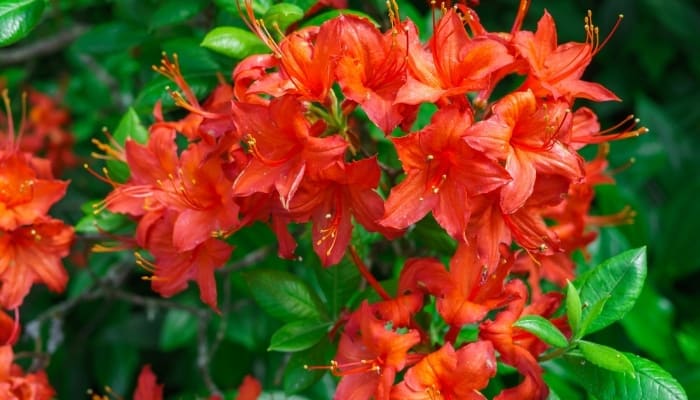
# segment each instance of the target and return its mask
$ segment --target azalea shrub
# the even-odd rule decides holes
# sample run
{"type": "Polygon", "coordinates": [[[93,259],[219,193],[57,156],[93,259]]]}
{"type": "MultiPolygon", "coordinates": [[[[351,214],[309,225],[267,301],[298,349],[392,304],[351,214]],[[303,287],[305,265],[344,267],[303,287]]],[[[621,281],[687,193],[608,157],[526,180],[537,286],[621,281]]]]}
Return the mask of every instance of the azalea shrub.
{"type": "MultiPolygon", "coordinates": [[[[78,1],[9,0],[0,4],[0,85],[4,107],[0,120],[0,387],[1,399],[89,398],[94,399],[426,399],[688,399],[697,373],[682,366],[698,361],[695,323],[687,323],[676,337],[663,287],[663,273],[648,267],[648,260],[665,260],[655,237],[639,233],[654,216],[627,191],[637,168],[635,147],[646,162],[655,127],[672,136],[653,100],[638,96],[640,119],[617,91],[618,82],[594,71],[617,61],[605,52],[627,47],[624,16],[584,9],[575,11],[579,22],[560,24],[557,12],[565,2],[495,1],[416,2],[290,1],[78,1]]],[[[641,165],[647,183],[660,172],[641,165]]]]}

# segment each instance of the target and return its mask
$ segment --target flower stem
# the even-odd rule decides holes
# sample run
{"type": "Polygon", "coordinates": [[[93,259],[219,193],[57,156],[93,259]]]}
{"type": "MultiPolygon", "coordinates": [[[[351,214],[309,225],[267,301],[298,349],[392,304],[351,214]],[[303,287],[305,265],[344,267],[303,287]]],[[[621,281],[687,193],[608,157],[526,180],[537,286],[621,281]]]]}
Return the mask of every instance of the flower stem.
{"type": "Polygon", "coordinates": [[[375,278],[361,259],[353,246],[349,246],[351,256],[353,260],[359,271],[368,283],[379,295],[382,299],[387,300],[391,299],[391,297],[384,289],[375,278]]]}

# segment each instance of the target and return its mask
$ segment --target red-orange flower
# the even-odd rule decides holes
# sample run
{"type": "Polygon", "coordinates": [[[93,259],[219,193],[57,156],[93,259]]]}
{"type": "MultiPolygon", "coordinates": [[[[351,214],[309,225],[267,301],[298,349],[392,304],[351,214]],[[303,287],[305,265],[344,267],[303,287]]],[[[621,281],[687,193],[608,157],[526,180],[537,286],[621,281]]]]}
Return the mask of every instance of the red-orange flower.
{"type": "Polygon", "coordinates": [[[64,196],[68,183],[63,181],[52,179],[48,162],[34,158],[29,155],[13,151],[0,150],[0,229],[12,230],[22,225],[32,224],[38,218],[46,214],[52,205],[64,196]]]}
{"type": "Polygon", "coordinates": [[[4,400],[50,400],[54,398],[55,392],[48,381],[46,373],[42,371],[31,373],[25,373],[19,365],[13,363],[14,354],[12,348],[8,345],[0,346],[0,398],[4,400]]]}
{"type": "Polygon", "coordinates": [[[397,372],[406,366],[408,350],[420,341],[419,333],[412,329],[402,334],[395,330],[401,327],[395,326],[391,329],[387,329],[387,321],[382,321],[374,316],[370,307],[365,301],[353,315],[348,325],[354,325],[354,329],[347,329],[341,337],[332,371],[342,377],[335,394],[334,398],[339,399],[366,400],[373,398],[377,400],[388,400],[392,386],[397,372]]]}
{"type": "Polygon", "coordinates": [[[314,225],[312,233],[313,245],[324,266],[336,264],[341,260],[350,241],[352,230],[352,217],[369,231],[378,231],[392,237],[398,232],[384,227],[375,222],[384,214],[383,199],[375,192],[380,176],[380,171],[375,158],[370,158],[351,163],[344,163],[337,161],[320,171],[304,185],[302,185],[292,201],[289,210],[292,217],[298,221],[312,220],[314,225]]]}
{"type": "Polygon", "coordinates": [[[162,400],[163,396],[163,384],[157,384],[157,378],[149,365],[144,365],[139,375],[136,389],[133,396],[133,400],[162,400]]]}
{"type": "Polygon", "coordinates": [[[57,292],[63,291],[67,282],[68,276],[62,265],[61,259],[68,255],[74,235],[73,228],[66,225],[61,221],[46,217],[38,218],[32,225],[22,226],[14,230],[0,230],[0,297],[0,305],[7,309],[15,308],[20,305],[34,283],[42,283],[47,285],[50,290],[57,292]]]}
{"type": "Polygon", "coordinates": [[[437,351],[426,356],[419,362],[407,371],[402,382],[393,388],[391,394],[391,399],[400,400],[484,400],[485,398],[479,391],[487,386],[489,381],[496,373],[496,361],[493,347],[491,343],[486,341],[478,341],[467,345],[455,351],[451,344],[447,343],[437,351]]]}
{"type": "Polygon", "coordinates": [[[311,125],[306,118],[304,106],[295,97],[286,96],[272,100],[269,106],[253,104],[235,103],[233,109],[239,131],[248,145],[248,149],[253,156],[248,164],[233,183],[234,196],[248,196],[255,193],[268,193],[275,189],[284,207],[288,208],[291,200],[307,172],[324,168],[334,161],[341,159],[347,147],[347,143],[340,136],[318,137],[321,132],[311,129],[311,125]]]}
{"type": "Polygon", "coordinates": [[[513,41],[518,53],[529,63],[530,71],[523,85],[523,89],[531,89],[537,97],[551,97],[557,99],[562,98],[571,103],[574,98],[584,98],[596,101],[619,100],[617,96],[599,84],[581,80],[582,75],[591,61],[593,56],[599,49],[595,43],[590,43],[598,40],[595,27],[589,24],[587,32],[589,36],[584,44],[571,42],[560,45],[557,44],[557,37],[556,28],[553,18],[546,10],[538,23],[536,32],[522,31],[516,32],[513,41]]]}
{"type": "Polygon", "coordinates": [[[431,123],[421,131],[393,140],[407,178],[393,188],[385,204],[385,214],[380,223],[388,227],[402,229],[417,221],[431,211],[440,225],[452,236],[460,240],[465,240],[465,233],[470,213],[469,198],[473,196],[491,191],[509,182],[509,176],[501,166],[481,153],[473,149],[462,139],[462,135],[471,123],[471,117],[469,113],[459,111],[455,106],[437,111],[431,123]]]}
{"type": "Polygon", "coordinates": [[[399,91],[396,102],[414,104],[425,102],[436,102],[441,99],[452,98],[460,104],[466,104],[465,93],[483,90],[493,86],[492,73],[511,64],[514,59],[502,43],[486,36],[469,37],[465,29],[463,20],[452,7],[437,23],[426,50],[417,39],[416,26],[410,25],[409,34],[412,38],[409,42],[411,46],[408,53],[409,74],[406,83],[399,91]]]}
{"type": "Polygon", "coordinates": [[[572,181],[579,181],[583,176],[583,159],[572,149],[562,142],[562,137],[569,133],[571,120],[568,104],[561,102],[538,103],[533,92],[529,91],[517,92],[506,95],[493,106],[493,116],[486,120],[476,124],[468,131],[465,138],[471,145],[484,151],[492,151],[495,147],[492,142],[502,140],[502,155],[490,154],[505,159],[505,168],[513,179],[502,188],[500,204],[504,214],[510,214],[521,208],[532,194],[537,174],[539,173],[560,175],[572,181]],[[488,147],[482,148],[479,142],[481,137],[489,137],[488,147]]]}

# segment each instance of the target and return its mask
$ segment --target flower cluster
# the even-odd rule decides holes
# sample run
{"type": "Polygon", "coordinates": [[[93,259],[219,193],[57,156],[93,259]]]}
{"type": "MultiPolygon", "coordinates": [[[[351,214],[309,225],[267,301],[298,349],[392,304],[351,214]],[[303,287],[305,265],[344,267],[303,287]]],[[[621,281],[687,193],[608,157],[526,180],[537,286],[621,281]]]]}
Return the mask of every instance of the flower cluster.
{"type": "MultiPolygon", "coordinates": [[[[626,222],[634,215],[627,208],[610,217],[589,216],[594,184],[613,182],[605,173],[607,142],[645,133],[631,117],[612,129],[602,130],[592,109],[576,106],[576,100],[603,101],[619,100],[609,89],[581,78],[593,57],[604,45],[590,13],[585,18],[585,41],[558,44],[554,19],[545,11],[533,33],[520,27],[530,2],[522,1],[511,32],[490,32],[481,24],[475,11],[462,3],[439,11],[431,38],[424,44],[413,21],[400,19],[397,3],[389,2],[390,29],[383,31],[367,18],[344,14],[316,26],[292,31],[277,41],[255,16],[249,0],[245,8],[248,25],[268,46],[272,54],[254,55],[240,62],[232,73],[233,84],[223,82],[201,103],[180,73],[177,59],[164,58],[156,70],[171,79],[181,90],[170,92],[176,103],[189,113],[178,121],[166,121],[158,103],[146,143],[131,141],[106,149],[111,156],[128,164],[131,175],[124,183],[105,178],[115,188],[98,208],[128,214],[138,221],[135,244],[151,253],[152,260],[138,254],[138,262],[151,272],[152,289],[165,296],[176,294],[196,279],[204,303],[217,308],[215,271],[229,259],[233,247],[224,239],[258,220],[269,224],[278,237],[280,257],[293,257],[296,243],[287,225],[310,223],[314,250],[325,267],[335,265],[346,255],[355,222],[392,240],[429,214],[459,245],[447,268],[437,259],[413,258],[404,264],[395,297],[375,285],[384,301],[373,304],[365,302],[345,319],[331,371],[342,377],[335,397],[342,399],[477,399],[495,374],[497,360],[516,368],[524,379],[516,386],[502,390],[497,399],[545,399],[548,393],[537,358],[548,346],[513,323],[526,314],[550,319],[561,303],[560,293],[543,293],[542,279],[561,286],[574,277],[573,252],[582,251],[596,237],[590,226],[626,222]],[[415,318],[433,300],[446,328],[441,337],[431,337],[415,318]],[[378,161],[377,144],[380,140],[392,144],[401,163],[403,180],[378,161]],[[420,106],[429,104],[437,109],[428,125],[413,129],[420,106]],[[589,145],[600,145],[597,158],[587,161],[577,151],[589,145]],[[357,127],[365,117],[385,134],[381,138],[357,127]],[[459,335],[466,326],[478,328],[478,340],[465,343],[459,335]],[[520,79],[520,85],[504,95],[494,96],[509,82],[520,79]],[[177,135],[186,137],[185,148],[178,148],[177,135]],[[380,182],[387,200],[379,194],[380,182]]],[[[566,332],[566,322],[553,318],[552,322],[566,332]]],[[[358,266],[363,262],[351,251],[358,266]]]]}
{"type": "Polygon", "coordinates": [[[51,291],[62,292],[69,278],[60,260],[68,255],[74,236],[73,228],[47,214],[51,206],[65,195],[68,182],[55,179],[52,173],[75,160],[69,154],[72,137],[64,126],[68,121],[68,115],[49,97],[34,91],[30,92],[29,98],[32,108],[28,117],[23,112],[21,124],[16,135],[7,89],[1,93],[7,114],[0,114],[0,307],[15,310],[15,321],[0,311],[0,379],[0,398],[5,399],[47,400],[53,398],[55,393],[43,371],[25,373],[20,366],[14,363],[14,352],[12,346],[19,336],[18,309],[34,283],[44,283],[51,291]],[[41,158],[34,155],[43,152],[49,159],[41,158]]]}
{"type": "MultiPolygon", "coordinates": [[[[64,290],[68,277],[60,260],[68,254],[74,235],[73,229],[60,220],[52,218],[48,214],[50,207],[65,195],[68,182],[55,179],[52,172],[52,165],[50,161],[22,151],[24,141],[22,136],[16,135],[7,91],[3,91],[3,98],[7,111],[7,115],[0,114],[0,121],[6,122],[7,130],[0,131],[0,227],[0,306],[6,309],[14,309],[20,306],[34,283],[45,283],[51,291],[60,292],[64,290]]],[[[30,131],[29,137],[42,137],[43,128],[37,128],[30,131]]],[[[29,126],[39,127],[47,127],[39,124],[29,126]]],[[[44,110],[50,112],[49,107],[44,110]]]]}

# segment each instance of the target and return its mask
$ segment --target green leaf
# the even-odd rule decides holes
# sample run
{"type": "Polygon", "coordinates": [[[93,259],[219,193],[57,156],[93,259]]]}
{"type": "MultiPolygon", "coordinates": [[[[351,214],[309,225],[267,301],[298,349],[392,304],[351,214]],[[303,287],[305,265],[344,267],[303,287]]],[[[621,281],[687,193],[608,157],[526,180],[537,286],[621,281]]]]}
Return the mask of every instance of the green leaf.
{"type": "Polygon", "coordinates": [[[83,53],[96,54],[101,54],[125,51],[134,46],[142,44],[148,37],[147,31],[141,27],[120,21],[116,21],[95,26],[84,34],[74,42],[73,47],[76,51],[83,53]]]}
{"type": "Polygon", "coordinates": [[[155,11],[150,19],[150,28],[154,29],[183,22],[198,14],[205,8],[207,3],[201,0],[170,0],[164,3],[155,11]]]}
{"type": "Polygon", "coordinates": [[[232,342],[239,344],[251,351],[264,351],[268,345],[271,334],[276,327],[276,322],[266,315],[261,315],[259,308],[251,300],[246,302],[234,312],[226,314],[226,338],[232,342]]]}
{"type": "Polygon", "coordinates": [[[582,308],[580,297],[577,289],[571,282],[567,282],[566,307],[567,319],[570,327],[574,337],[578,334],[581,323],[581,318],[582,308]]]}
{"type": "Polygon", "coordinates": [[[320,321],[327,319],[327,313],[322,303],[318,297],[305,282],[298,277],[285,271],[266,269],[259,269],[242,274],[245,279],[256,302],[270,315],[283,321],[288,322],[296,321],[300,319],[308,319],[320,321]]]}
{"type": "Polygon", "coordinates": [[[236,27],[217,27],[209,32],[204,38],[200,45],[206,48],[229,57],[237,59],[242,59],[253,54],[266,53],[270,52],[269,48],[254,34],[246,30],[236,27]]]}
{"type": "Polygon", "coordinates": [[[263,17],[263,20],[266,26],[272,28],[277,25],[280,31],[285,32],[288,26],[302,19],[304,15],[304,10],[297,5],[286,3],[278,3],[269,8],[263,17]]]}
{"type": "Polygon", "coordinates": [[[585,359],[598,366],[615,372],[634,373],[634,367],[624,354],[610,347],[582,340],[578,342],[578,347],[585,359]]]}
{"type": "Polygon", "coordinates": [[[565,347],[569,345],[568,340],[561,331],[557,328],[548,320],[538,315],[525,315],[515,322],[514,326],[527,331],[535,335],[546,343],[556,347],[565,347]]]}
{"type": "Polygon", "coordinates": [[[292,354],[284,370],[283,385],[285,393],[289,395],[299,392],[310,387],[325,375],[328,371],[323,369],[309,370],[305,366],[318,366],[327,365],[334,349],[328,340],[324,340],[314,346],[306,350],[292,354]]]}
{"type": "Polygon", "coordinates": [[[284,325],[273,334],[270,341],[269,351],[296,352],[308,349],[320,341],[328,331],[328,328],[332,323],[320,323],[315,320],[299,320],[284,325]]]}
{"type": "Polygon", "coordinates": [[[11,0],[0,2],[0,46],[6,46],[16,42],[28,35],[33,28],[37,25],[45,7],[45,0],[11,0]]]}
{"type": "MultiPolygon", "coordinates": [[[[621,319],[633,306],[642,289],[646,274],[646,247],[630,250],[609,259],[580,277],[577,281],[581,301],[585,304],[594,305],[604,298],[608,298],[598,316],[590,322],[584,333],[589,333],[597,331],[621,319]]],[[[583,318],[586,319],[587,314],[591,313],[592,307],[583,308],[583,318]]]]}
{"type": "Polygon", "coordinates": [[[353,263],[345,256],[338,265],[327,268],[323,268],[318,262],[314,267],[317,279],[323,292],[332,315],[337,316],[341,309],[347,306],[347,302],[356,294],[360,286],[361,278],[357,269],[353,263]]]}
{"type": "Polygon", "coordinates": [[[632,354],[624,353],[634,368],[634,374],[623,374],[605,369],[588,362],[583,358],[572,356],[564,356],[578,377],[581,385],[599,400],[642,399],[665,400],[687,400],[688,398],[683,388],[671,375],[656,364],[650,361],[632,354]]]}
{"type": "Polygon", "coordinates": [[[167,313],[162,327],[159,342],[159,347],[164,351],[170,351],[185,346],[196,338],[198,326],[198,320],[193,314],[185,310],[175,309],[170,309],[167,313]]]}
{"type": "Polygon", "coordinates": [[[93,357],[94,373],[100,386],[104,387],[108,386],[118,393],[125,393],[137,371],[139,360],[139,353],[137,348],[123,345],[122,343],[99,346],[93,349],[93,357]]]}
{"type": "MultiPolygon", "coordinates": [[[[682,332],[679,333],[674,325],[674,305],[649,285],[645,286],[634,307],[623,319],[621,323],[628,337],[638,346],[656,359],[666,359],[676,352],[673,341],[662,338],[672,338],[675,334],[680,340],[682,332]]],[[[696,352],[696,356],[700,356],[700,352],[696,352]]]]}

